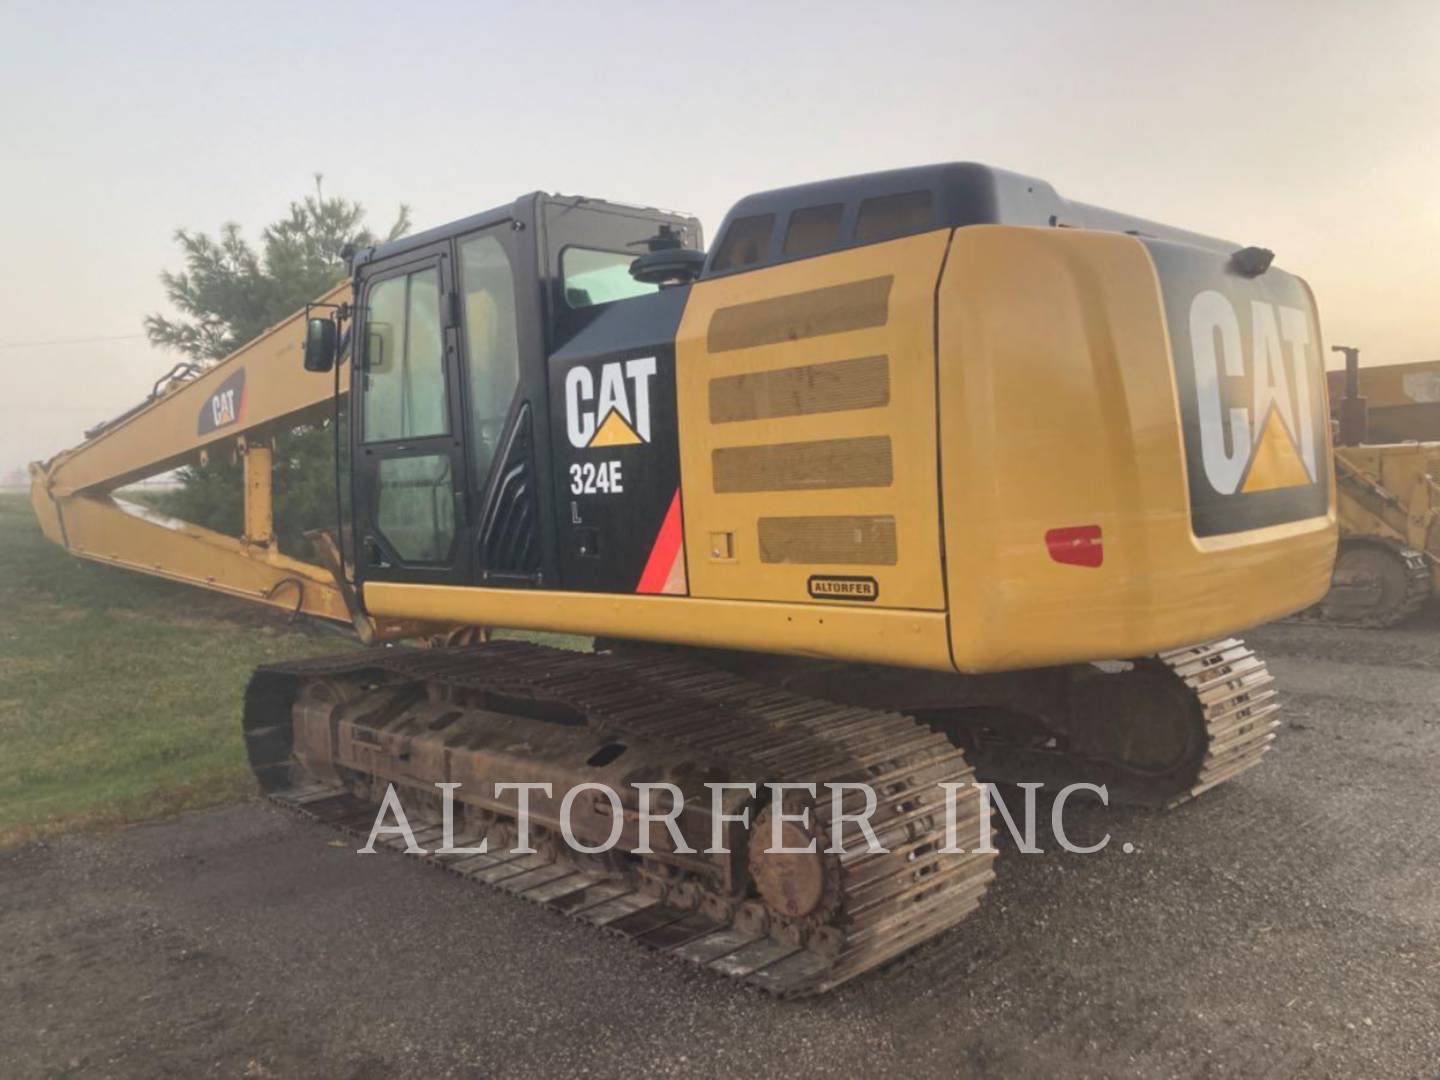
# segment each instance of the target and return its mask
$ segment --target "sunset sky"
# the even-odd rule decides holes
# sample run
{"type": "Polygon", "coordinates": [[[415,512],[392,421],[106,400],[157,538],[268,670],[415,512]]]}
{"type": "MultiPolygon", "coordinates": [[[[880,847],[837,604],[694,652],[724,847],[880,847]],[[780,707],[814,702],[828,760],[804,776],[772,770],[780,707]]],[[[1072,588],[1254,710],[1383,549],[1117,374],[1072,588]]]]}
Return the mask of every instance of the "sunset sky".
{"type": "Polygon", "coordinates": [[[82,429],[135,403],[173,359],[141,338],[143,315],[166,309],[158,272],[180,267],[172,236],[177,227],[211,232],[234,220],[253,236],[324,173],[327,191],[363,201],[381,229],[405,201],[420,229],[490,207],[537,188],[694,211],[711,235],[729,204],[752,190],[890,167],[947,160],[978,160],[1048,179],[1063,195],[1267,248],[1315,288],[1327,344],[1358,344],[1368,364],[1440,358],[1440,3],[977,4],[903,3],[307,5],[243,3],[36,5],[5,0],[0,45],[0,131],[6,211],[0,218],[0,364],[7,390],[0,408],[0,473],[79,441],[82,429]]]}

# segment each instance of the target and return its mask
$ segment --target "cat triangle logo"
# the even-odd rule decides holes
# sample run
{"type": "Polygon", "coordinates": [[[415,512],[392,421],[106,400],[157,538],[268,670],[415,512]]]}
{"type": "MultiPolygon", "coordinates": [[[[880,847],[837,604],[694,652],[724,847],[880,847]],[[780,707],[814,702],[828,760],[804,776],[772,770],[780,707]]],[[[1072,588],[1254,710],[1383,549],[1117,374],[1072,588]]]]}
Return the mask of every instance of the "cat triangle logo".
{"type": "Polygon", "coordinates": [[[1243,493],[1254,493],[1311,484],[1312,479],[1278,411],[1272,408],[1269,412],[1259,440],[1253,453],[1247,475],[1241,487],[1243,493]]]}
{"type": "Polygon", "coordinates": [[[1250,347],[1247,352],[1240,317],[1229,299],[1216,290],[1205,290],[1195,297],[1190,310],[1191,351],[1202,467],[1207,484],[1218,495],[1264,492],[1310,485],[1320,476],[1324,418],[1316,418],[1318,394],[1311,393],[1319,370],[1309,315],[1302,309],[1253,299],[1249,304],[1250,347]]]}
{"type": "Polygon", "coordinates": [[[657,371],[657,357],[652,356],[603,363],[597,373],[583,363],[571,368],[565,375],[566,432],[571,446],[578,449],[631,446],[649,443],[651,436],[650,384],[657,371]]]}
{"type": "Polygon", "coordinates": [[[644,442],[617,409],[612,409],[600,425],[587,445],[588,448],[636,445],[644,442]]]}

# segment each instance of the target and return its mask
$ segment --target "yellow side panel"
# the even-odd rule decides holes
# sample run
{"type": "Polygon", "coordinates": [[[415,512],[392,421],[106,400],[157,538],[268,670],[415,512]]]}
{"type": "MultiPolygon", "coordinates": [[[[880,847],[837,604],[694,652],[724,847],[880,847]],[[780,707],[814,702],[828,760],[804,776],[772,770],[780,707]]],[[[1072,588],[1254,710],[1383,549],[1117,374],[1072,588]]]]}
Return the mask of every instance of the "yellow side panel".
{"type": "Polygon", "coordinates": [[[783,604],[647,595],[612,594],[370,582],[363,587],[366,609],[375,616],[414,620],[445,626],[481,625],[602,636],[614,636],[715,648],[730,648],[944,670],[950,670],[945,616],[942,612],[892,611],[859,604],[840,608],[809,604],[783,604]]]}
{"type": "Polygon", "coordinates": [[[1119,234],[981,226],[957,230],[940,288],[939,390],[945,536],[953,657],[961,670],[1015,669],[1071,661],[1131,657],[1222,636],[1289,613],[1318,600],[1328,588],[1336,537],[1332,489],[1328,515],[1199,540],[1193,534],[1175,378],[1156,269],[1143,243],[1119,234]],[[1092,567],[1059,563],[1048,554],[1047,531],[1090,526],[1103,530],[1103,565],[1092,567]]]}
{"type": "Polygon", "coordinates": [[[689,297],[677,342],[677,388],[686,551],[691,595],[701,597],[941,610],[944,606],[936,468],[934,315],[935,289],[950,234],[941,231],[698,283],[689,297]],[[844,578],[857,581],[846,600],[844,578]]]}

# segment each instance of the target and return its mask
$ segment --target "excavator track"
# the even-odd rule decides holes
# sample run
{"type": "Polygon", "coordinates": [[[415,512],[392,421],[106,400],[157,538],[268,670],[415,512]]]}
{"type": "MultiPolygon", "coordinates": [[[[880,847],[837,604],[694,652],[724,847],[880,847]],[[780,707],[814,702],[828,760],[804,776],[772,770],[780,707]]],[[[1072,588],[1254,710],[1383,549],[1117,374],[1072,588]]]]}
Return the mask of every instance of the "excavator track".
{"type": "MultiPolygon", "coordinates": [[[[759,684],[678,656],[579,654],[508,640],[469,647],[422,650],[380,649],[259,668],[246,691],[245,733],[252,766],[271,799],[325,823],[368,837],[386,784],[395,783],[422,847],[438,844],[441,818],[430,782],[458,780],[473,761],[490,761],[487,738],[533,768],[518,780],[544,775],[551,754],[558,773],[574,778],[573,748],[597,762],[620,747],[619,759],[596,768],[596,778],[614,777],[630,753],[647,780],[656,779],[655,762],[670,762],[685,776],[737,782],[863,783],[875,790],[878,806],[870,820],[886,852],[872,852],[854,825],[839,852],[829,843],[835,805],[795,788],[785,795],[786,812],[810,811],[806,826],[785,825],[787,847],[817,839],[817,854],[775,855],[754,842],[728,867],[667,853],[583,856],[542,826],[532,855],[509,851],[515,822],[502,805],[457,803],[456,848],[470,846],[488,832],[494,853],[427,855],[424,861],[636,940],[651,948],[774,993],[792,996],[824,992],[896,958],[960,922],[977,907],[993,876],[993,851],[948,852],[944,785],[957,784],[956,835],[967,850],[980,845],[980,793],[963,753],[943,736],[898,713],[840,705],[759,684]]],[[[754,840],[767,839],[771,804],[752,802],[754,840]]],[[[405,850],[404,837],[388,836],[382,843],[405,850]]]]}
{"type": "Polygon", "coordinates": [[[1431,597],[1433,590],[1432,566],[1427,555],[1388,538],[1374,536],[1357,539],[1348,538],[1342,541],[1341,556],[1337,561],[1335,586],[1325,599],[1286,621],[1314,623],[1343,628],[1385,629],[1397,625],[1418,612],[1431,597]],[[1404,575],[1403,587],[1396,590],[1394,598],[1384,602],[1384,589],[1369,580],[1356,584],[1343,580],[1346,552],[1373,551],[1375,556],[1392,559],[1397,572],[1404,575]],[[1369,610],[1354,610],[1354,605],[1336,601],[1346,588],[1359,588],[1364,591],[1381,593],[1376,606],[1369,610]]]}
{"type": "Polygon", "coordinates": [[[1019,783],[1038,779],[1056,787],[1080,781],[1107,784],[1111,803],[1172,809],[1255,767],[1275,740],[1279,702],[1267,664],[1239,638],[1229,638],[1168,651],[1124,665],[1119,672],[1104,672],[1097,666],[1076,670],[1066,716],[1045,729],[1056,734],[1037,749],[1034,737],[1009,739],[1004,728],[987,728],[972,757],[982,781],[1019,783]]]}
{"type": "Polygon", "coordinates": [[[1256,766],[1273,745],[1279,725],[1274,679],[1263,660],[1236,638],[1161,653],[1159,659],[1189,690],[1203,714],[1205,734],[1205,753],[1189,787],[1169,795],[1167,806],[1177,806],[1256,766]]]}
{"type": "MultiPolygon", "coordinates": [[[[1052,789],[1079,782],[1105,785],[1110,803],[1165,808],[1176,806],[1255,766],[1274,740],[1279,705],[1272,675],[1263,659],[1238,638],[1226,638],[1122,662],[1068,665],[1018,673],[963,675],[770,656],[754,658],[736,652],[699,652],[709,662],[768,685],[850,706],[891,708],[916,718],[963,748],[980,781],[991,783],[1040,783],[1052,789]]],[[[686,655],[673,647],[607,641],[606,646],[626,654],[686,655]]]]}

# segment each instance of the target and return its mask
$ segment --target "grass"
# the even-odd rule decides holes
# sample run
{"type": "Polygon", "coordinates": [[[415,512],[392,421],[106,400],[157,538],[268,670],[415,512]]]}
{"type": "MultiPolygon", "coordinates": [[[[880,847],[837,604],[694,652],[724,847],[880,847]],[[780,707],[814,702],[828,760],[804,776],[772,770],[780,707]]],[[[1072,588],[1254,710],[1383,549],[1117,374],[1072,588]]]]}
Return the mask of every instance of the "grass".
{"type": "Polygon", "coordinates": [[[74,827],[124,823],[241,798],[254,792],[239,730],[240,701],[250,670],[258,664],[352,647],[344,638],[295,628],[267,610],[213,594],[76,559],[43,539],[24,495],[0,493],[0,846],[8,846],[74,827]]]}
{"type": "MultiPolygon", "coordinates": [[[[357,647],[345,637],[294,626],[268,608],[78,559],[42,538],[25,493],[0,492],[0,849],[74,828],[124,824],[252,796],[255,791],[240,732],[241,701],[251,670],[260,664],[357,647]]],[[[591,638],[503,631],[499,635],[588,652],[591,638]]]]}

